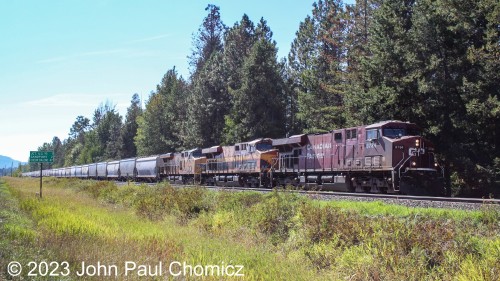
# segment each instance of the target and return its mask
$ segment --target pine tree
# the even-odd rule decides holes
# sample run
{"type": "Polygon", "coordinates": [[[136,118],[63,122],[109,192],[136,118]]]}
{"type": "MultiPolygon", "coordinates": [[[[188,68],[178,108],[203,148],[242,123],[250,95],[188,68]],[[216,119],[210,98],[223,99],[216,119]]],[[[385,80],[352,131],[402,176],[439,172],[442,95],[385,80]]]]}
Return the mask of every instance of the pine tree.
{"type": "Polygon", "coordinates": [[[137,148],[138,156],[150,155],[164,153],[168,147],[165,142],[162,135],[164,132],[170,129],[168,124],[164,121],[165,111],[164,112],[165,105],[165,101],[162,95],[153,92],[146,103],[145,112],[137,118],[138,126],[137,134],[134,139],[137,148]]]}
{"type": "Polygon", "coordinates": [[[346,58],[347,62],[346,76],[348,80],[346,92],[344,99],[344,109],[347,126],[356,126],[366,122],[366,116],[365,111],[359,108],[359,105],[366,97],[362,94],[368,92],[369,88],[367,81],[364,76],[363,67],[364,63],[370,59],[371,55],[369,46],[374,13],[380,6],[380,0],[356,0],[356,5],[347,5],[348,21],[346,44],[347,54],[346,58]]]}
{"type": "Polygon", "coordinates": [[[77,116],[76,120],[70,129],[69,137],[83,144],[84,138],[84,134],[90,127],[90,120],[87,118],[83,116],[77,116]]]}
{"type": "Polygon", "coordinates": [[[313,17],[309,16],[301,23],[289,55],[290,76],[293,80],[292,88],[296,93],[298,104],[298,119],[305,132],[329,130],[343,126],[345,122],[343,111],[344,97],[347,86],[347,78],[345,74],[347,65],[346,60],[346,42],[348,23],[348,14],[340,0],[329,0],[325,1],[319,1],[313,5],[313,17]]]}
{"type": "Polygon", "coordinates": [[[500,3],[492,1],[442,1],[424,1],[415,8],[414,32],[415,36],[414,46],[418,67],[413,74],[418,77],[418,95],[416,111],[426,123],[430,136],[435,140],[447,163],[453,166],[455,182],[467,182],[458,193],[479,192],[486,195],[486,189],[493,186],[495,174],[494,169],[495,153],[498,149],[496,126],[500,118],[500,104],[499,97],[500,75],[498,70],[500,65],[499,48],[500,31],[498,27],[499,21],[500,3]],[[462,147],[458,152],[454,147],[462,147]]]}
{"type": "Polygon", "coordinates": [[[223,44],[222,40],[226,27],[222,21],[220,15],[220,7],[210,4],[204,10],[210,12],[204,19],[202,24],[193,40],[194,49],[192,54],[190,57],[190,64],[193,69],[193,76],[196,76],[196,73],[203,68],[207,61],[211,59],[212,55],[219,52],[223,49],[223,44]]]}
{"type": "Polygon", "coordinates": [[[191,93],[188,104],[188,120],[186,128],[187,134],[186,146],[190,147],[209,147],[220,143],[224,125],[224,118],[228,113],[232,103],[226,85],[224,71],[221,54],[217,53],[212,56],[198,73],[192,84],[191,93]]]}
{"type": "Polygon", "coordinates": [[[243,76],[242,69],[245,59],[249,56],[251,48],[255,42],[255,27],[253,23],[245,13],[241,20],[233,25],[226,33],[224,39],[225,44],[224,47],[223,61],[225,70],[227,74],[227,85],[230,90],[236,90],[241,87],[243,76]]]}
{"type": "Polygon", "coordinates": [[[60,139],[56,136],[54,136],[52,140],[52,149],[54,153],[54,160],[53,167],[55,168],[59,167],[63,167],[64,163],[64,148],[63,144],[60,139]]]}
{"type": "Polygon", "coordinates": [[[122,141],[120,133],[122,125],[122,117],[114,109],[106,113],[96,129],[97,135],[102,151],[103,160],[121,159],[120,151],[122,146],[122,141]]]}
{"type": "Polygon", "coordinates": [[[121,137],[123,144],[121,154],[123,158],[127,158],[132,157],[137,155],[137,150],[134,142],[134,138],[137,133],[138,124],[137,123],[137,119],[142,113],[141,101],[138,94],[136,92],[132,97],[131,104],[127,110],[127,114],[125,120],[124,125],[121,131],[121,137]]]}
{"type": "Polygon", "coordinates": [[[249,56],[245,60],[241,72],[241,87],[235,90],[231,90],[233,101],[233,106],[231,110],[231,114],[226,118],[226,125],[225,134],[227,143],[233,143],[241,141],[250,140],[261,137],[279,137],[284,135],[285,131],[285,103],[284,82],[281,76],[281,68],[277,61],[277,53],[276,44],[272,39],[272,34],[265,21],[262,18],[257,27],[255,34],[255,38],[256,42],[250,50],[249,56]]]}
{"type": "Polygon", "coordinates": [[[101,145],[98,138],[97,134],[97,130],[93,129],[85,134],[85,145],[81,151],[78,159],[78,163],[85,164],[90,163],[94,163],[105,160],[102,151],[101,145]]]}
{"type": "Polygon", "coordinates": [[[162,138],[167,147],[167,151],[175,151],[183,148],[184,146],[182,133],[186,118],[187,96],[187,87],[186,83],[182,77],[179,77],[175,67],[166,73],[162,80],[162,82],[157,88],[157,93],[162,96],[164,102],[163,119],[168,126],[169,129],[162,133],[162,138]]]}
{"type": "Polygon", "coordinates": [[[58,160],[65,163],[61,166],[69,166],[77,164],[82,164],[80,160],[80,156],[85,146],[85,136],[91,128],[89,119],[83,116],[77,116],[76,120],[70,129],[69,137],[68,138],[63,145],[65,149],[64,150],[64,157],[61,157],[65,160],[58,160]]]}
{"type": "Polygon", "coordinates": [[[134,140],[139,155],[147,155],[158,154],[175,151],[183,147],[181,133],[186,114],[185,112],[186,86],[182,77],[178,78],[175,67],[165,74],[160,85],[157,85],[157,91],[152,93],[146,104],[145,112],[137,119],[138,125],[137,134],[134,140]]]}
{"type": "Polygon", "coordinates": [[[225,73],[222,63],[223,42],[223,38],[226,28],[220,18],[219,7],[212,5],[208,5],[206,9],[210,12],[205,18],[193,42],[195,49],[191,58],[191,64],[194,68],[192,72],[192,80],[189,98],[187,104],[187,120],[184,127],[184,139],[186,147],[203,147],[215,145],[220,143],[221,139],[224,117],[227,113],[231,105],[231,101],[227,93],[225,73]]]}

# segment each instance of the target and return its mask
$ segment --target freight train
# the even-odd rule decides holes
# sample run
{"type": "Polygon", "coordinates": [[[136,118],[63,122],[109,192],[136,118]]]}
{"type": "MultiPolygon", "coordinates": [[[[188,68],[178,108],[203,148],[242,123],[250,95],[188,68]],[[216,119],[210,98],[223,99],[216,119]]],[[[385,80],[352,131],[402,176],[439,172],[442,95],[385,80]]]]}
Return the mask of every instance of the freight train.
{"type": "MultiPolygon", "coordinates": [[[[310,189],[350,192],[402,194],[439,196],[445,194],[443,171],[436,159],[433,143],[422,137],[419,128],[414,123],[390,120],[368,125],[334,130],[327,133],[311,134],[302,134],[279,139],[262,138],[227,146],[215,146],[207,148],[200,148],[145,157],[140,157],[61,168],[42,170],[43,176],[95,179],[149,181],[165,181],[177,184],[192,184],[222,186],[257,187],[294,186],[310,189]]],[[[22,176],[39,176],[39,172],[28,172],[22,176]]]]}

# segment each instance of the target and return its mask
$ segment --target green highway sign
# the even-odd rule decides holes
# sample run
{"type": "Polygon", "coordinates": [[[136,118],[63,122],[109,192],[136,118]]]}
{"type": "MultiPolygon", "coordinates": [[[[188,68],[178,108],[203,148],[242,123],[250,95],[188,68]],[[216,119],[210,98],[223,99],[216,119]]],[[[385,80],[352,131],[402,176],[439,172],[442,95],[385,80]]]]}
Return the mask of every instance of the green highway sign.
{"type": "Polygon", "coordinates": [[[53,161],[53,152],[51,151],[30,151],[30,157],[29,162],[34,163],[52,163],[53,161]]]}

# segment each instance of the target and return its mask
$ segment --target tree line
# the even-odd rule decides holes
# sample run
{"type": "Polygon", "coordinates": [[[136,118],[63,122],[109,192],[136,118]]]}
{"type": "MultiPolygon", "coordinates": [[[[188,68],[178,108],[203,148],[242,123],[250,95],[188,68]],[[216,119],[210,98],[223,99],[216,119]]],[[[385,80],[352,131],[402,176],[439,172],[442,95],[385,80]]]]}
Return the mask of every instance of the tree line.
{"type": "Polygon", "coordinates": [[[321,0],[313,3],[311,13],[300,23],[287,58],[278,58],[273,33],[264,18],[255,23],[246,14],[230,27],[221,21],[221,9],[213,4],[206,7],[207,14],[193,38],[192,52],[189,57],[190,73],[187,79],[179,75],[174,67],[168,71],[147,100],[143,110],[138,94],[134,94],[124,119],[110,103],[101,104],[90,119],[79,115],[70,130],[68,138],[62,141],[57,137],[41,146],[39,150],[54,150],[55,156],[54,168],[106,160],[148,155],[250,140],[261,137],[277,138],[300,133],[324,132],[334,129],[392,119],[415,122],[424,129],[424,135],[436,145],[440,161],[445,165],[447,182],[455,194],[483,194],[497,190],[500,170],[500,3],[496,0],[357,0],[355,5],[346,5],[340,0],[321,0]]]}

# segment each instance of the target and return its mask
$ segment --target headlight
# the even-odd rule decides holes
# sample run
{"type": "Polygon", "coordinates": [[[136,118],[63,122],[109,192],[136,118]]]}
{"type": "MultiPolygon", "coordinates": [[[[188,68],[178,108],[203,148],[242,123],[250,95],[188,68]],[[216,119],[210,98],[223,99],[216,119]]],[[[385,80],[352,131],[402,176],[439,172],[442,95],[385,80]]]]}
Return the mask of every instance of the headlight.
{"type": "Polygon", "coordinates": [[[416,162],[414,160],[411,164],[413,164],[411,165],[415,167],[416,166],[416,162]]]}
{"type": "Polygon", "coordinates": [[[415,146],[418,147],[420,146],[420,141],[421,140],[417,139],[415,141],[415,146]]]}
{"type": "Polygon", "coordinates": [[[437,167],[438,167],[438,163],[434,163],[434,166],[437,167]]]}

